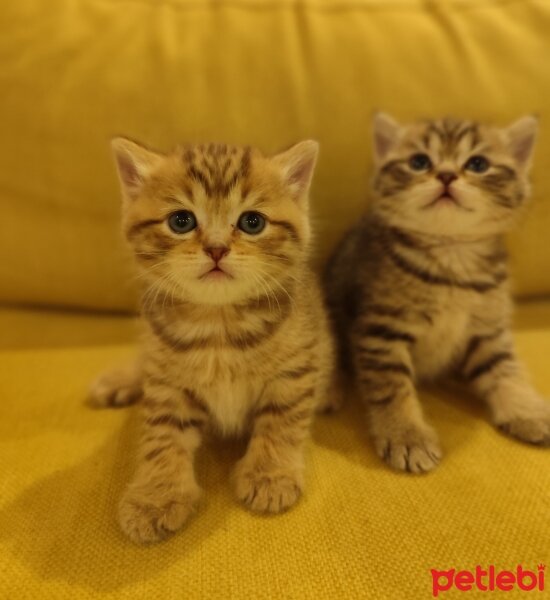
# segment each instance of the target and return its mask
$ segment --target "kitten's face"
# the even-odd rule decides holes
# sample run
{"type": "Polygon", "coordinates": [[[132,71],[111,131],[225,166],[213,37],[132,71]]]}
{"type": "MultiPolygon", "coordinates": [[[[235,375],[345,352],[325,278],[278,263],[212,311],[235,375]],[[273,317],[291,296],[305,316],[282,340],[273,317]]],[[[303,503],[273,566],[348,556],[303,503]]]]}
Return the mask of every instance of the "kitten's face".
{"type": "Polygon", "coordinates": [[[310,141],[300,143],[284,153],[268,159],[255,149],[215,145],[179,148],[167,155],[158,154],[123,138],[117,138],[113,144],[123,191],[123,221],[125,233],[152,293],[158,290],[158,299],[171,298],[202,304],[224,304],[246,301],[268,294],[280,293],[297,265],[304,260],[310,235],[307,207],[307,195],[317,153],[317,143],[310,141]]]}
{"type": "Polygon", "coordinates": [[[377,162],[377,171],[374,182],[375,198],[373,209],[391,224],[417,232],[447,236],[465,236],[480,237],[504,232],[512,225],[528,194],[528,172],[537,124],[533,117],[524,117],[505,130],[465,121],[446,119],[401,126],[386,115],[378,115],[374,121],[375,151],[377,162]]]}

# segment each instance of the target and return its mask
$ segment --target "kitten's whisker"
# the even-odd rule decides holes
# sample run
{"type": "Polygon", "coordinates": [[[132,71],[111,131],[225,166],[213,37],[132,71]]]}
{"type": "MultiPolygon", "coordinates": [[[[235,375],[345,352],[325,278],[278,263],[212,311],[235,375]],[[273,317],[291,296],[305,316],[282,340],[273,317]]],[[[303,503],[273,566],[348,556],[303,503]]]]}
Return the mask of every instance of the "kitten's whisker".
{"type": "Polygon", "coordinates": [[[171,280],[172,286],[170,290],[170,294],[172,306],[174,306],[175,302],[176,299],[175,294],[180,288],[180,284],[175,279],[171,278],[171,280]]]}
{"type": "Polygon", "coordinates": [[[156,280],[151,283],[149,287],[145,292],[143,297],[144,299],[144,308],[147,313],[157,302],[158,296],[161,290],[163,292],[163,285],[170,280],[170,272],[163,274],[156,280]]]}
{"type": "MultiPolygon", "coordinates": [[[[262,288],[263,294],[267,299],[270,312],[274,309],[271,302],[271,298],[277,301],[277,304],[279,304],[277,299],[275,295],[268,285],[268,283],[261,274],[256,272],[257,273],[253,273],[255,279],[259,284],[262,288]]],[[[279,308],[280,311],[280,305],[279,308]]]]}
{"type": "MultiPolygon", "coordinates": [[[[298,282],[300,281],[298,277],[297,276],[293,274],[288,272],[284,272],[284,275],[285,279],[288,278],[298,282]]],[[[260,266],[260,267],[264,266],[268,267],[272,266],[272,263],[268,261],[258,261],[256,264],[260,266]]]]}
{"type": "Polygon", "coordinates": [[[180,284],[174,274],[176,269],[169,269],[169,275],[168,282],[171,284],[170,289],[170,295],[172,306],[174,306],[175,302],[175,295],[179,288],[180,288],[180,284]]]}
{"type": "Polygon", "coordinates": [[[165,260],[150,266],[146,267],[139,267],[139,271],[133,275],[137,279],[144,278],[150,275],[157,277],[157,273],[153,271],[160,269],[169,264],[169,261],[165,260]]]}
{"type": "Polygon", "coordinates": [[[272,288],[269,284],[270,280],[271,281],[279,287],[289,298],[292,303],[294,301],[293,300],[287,290],[277,280],[266,273],[263,273],[264,277],[268,277],[271,279],[266,281],[264,278],[264,280],[268,286],[268,288],[276,301],[278,305],[280,312],[280,303],[277,296],[272,288]]]}
{"type": "MultiPolygon", "coordinates": [[[[290,293],[283,284],[272,275],[262,270],[259,270],[262,275],[269,278],[269,280],[286,294],[294,309],[295,304],[294,299],[290,293]]],[[[275,298],[276,298],[274,292],[272,292],[275,298]]]]}
{"type": "Polygon", "coordinates": [[[255,281],[257,281],[261,287],[268,302],[269,311],[271,312],[272,310],[270,292],[269,294],[269,289],[266,284],[263,278],[258,273],[254,273],[255,281]]]}

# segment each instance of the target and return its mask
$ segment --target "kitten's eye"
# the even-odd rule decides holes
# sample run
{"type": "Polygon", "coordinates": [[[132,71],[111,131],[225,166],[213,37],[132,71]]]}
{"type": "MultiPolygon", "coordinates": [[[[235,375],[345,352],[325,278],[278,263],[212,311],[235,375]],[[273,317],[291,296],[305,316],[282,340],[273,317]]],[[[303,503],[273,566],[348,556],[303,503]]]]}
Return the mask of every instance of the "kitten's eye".
{"type": "Polygon", "coordinates": [[[197,225],[196,217],[192,212],[185,210],[181,210],[171,214],[168,219],[168,225],[174,233],[183,234],[195,229],[197,225]]]}
{"type": "Polygon", "coordinates": [[[412,170],[418,171],[422,171],[430,169],[432,167],[432,163],[428,155],[420,153],[414,155],[410,157],[409,161],[409,165],[412,170]]]}
{"type": "Polygon", "coordinates": [[[238,227],[244,232],[248,234],[253,235],[260,233],[265,227],[266,223],[265,218],[261,214],[257,212],[250,211],[242,214],[239,218],[238,223],[238,227]]]}
{"type": "Polygon", "coordinates": [[[467,170],[472,171],[476,173],[482,173],[486,172],[489,168],[490,164],[489,160],[483,156],[472,156],[466,163],[464,167],[467,170]]]}

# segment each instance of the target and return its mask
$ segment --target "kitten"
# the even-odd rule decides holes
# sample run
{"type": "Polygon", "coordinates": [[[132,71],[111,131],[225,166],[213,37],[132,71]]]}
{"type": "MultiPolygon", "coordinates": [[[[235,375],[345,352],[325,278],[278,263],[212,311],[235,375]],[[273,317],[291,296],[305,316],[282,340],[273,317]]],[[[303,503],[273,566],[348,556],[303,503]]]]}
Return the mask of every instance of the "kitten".
{"type": "Polygon", "coordinates": [[[140,364],[105,374],[92,386],[91,401],[99,406],[128,404],[143,396],[144,426],[137,471],[120,504],[119,517],[123,531],[135,542],[155,542],[181,527],[194,509],[200,494],[192,460],[207,428],[225,435],[250,433],[248,448],[235,469],[236,496],[253,511],[277,513],[295,504],[303,489],[304,448],[315,409],[327,405],[334,362],[330,330],[319,286],[307,263],[310,232],[308,217],[308,193],[318,150],[317,142],[305,141],[269,159],[255,149],[214,144],[179,148],[165,156],[121,137],[112,142],[123,193],[123,228],[145,282],[142,310],[147,331],[140,364]]]}
{"type": "Polygon", "coordinates": [[[341,242],[327,268],[325,283],[334,325],[341,341],[343,367],[351,368],[368,411],[376,451],[391,467],[416,473],[432,470],[440,461],[441,451],[437,436],[424,419],[415,389],[416,381],[444,375],[457,376],[488,403],[495,426],[524,442],[547,445],[550,441],[550,406],[536,394],[517,358],[510,329],[511,301],[502,235],[510,229],[524,209],[529,193],[528,175],[538,122],[532,117],[523,117],[505,130],[471,122],[447,119],[401,126],[388,116],[380,113],[374,120],[375,172],[372,203],[366,215],[341,242]]]}

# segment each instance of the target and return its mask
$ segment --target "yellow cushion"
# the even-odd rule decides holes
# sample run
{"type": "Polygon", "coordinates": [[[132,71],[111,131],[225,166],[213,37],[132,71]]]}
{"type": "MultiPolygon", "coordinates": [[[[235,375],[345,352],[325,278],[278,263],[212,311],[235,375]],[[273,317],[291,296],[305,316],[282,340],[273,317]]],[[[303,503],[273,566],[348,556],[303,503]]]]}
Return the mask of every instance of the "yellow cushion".
{"type": "Polygon", "coordinates": [[[537,112],[543,118],[534,171],[536,201],[529,217],[511,241],[518,292],[525,295],[550,293],[550,245],[546,243],[550,222],[550,171],[545,164],[550,152],[550,66],[550,3],[539,0],[433,0],[309,0],[305,1],[229,0],[202,3],[195,0],[108,1],[104,0],[23,0],[0,3],[0,28],[2,140],[0,158],[0,301],[53,304],[127,310],[134,302],[127,261],[118,236],[118,191],[107,143],[112,134],[124,133],[163,148],[182,140],[222,140],[254,143],[269,152],[305,136],[320,139],[322,151],[313,193],[320,261],[344,229],[364,209],[371,160],[370,121],[374,108],[385,108],[401,119],[450,113],[505,123],[526,112],[537,112]]]}
{"type": "MultiPolygon", "coordinates": [[[[132,344],[121,344],[121,331],[134,329],[132,320],[121,318],[82,317],[0,311],[0,329],[14,339],[13,327],[29,340],[29,347],[15,349],[4,337],[0,357],[2,380],[0,411],[0,531],[1,597],[18,600],[52,598],[56,600],[259,599],[332,600],[336,599],[414,600],[432,597],[430,569],[467,569],[494,564],[500,569],[515,569],[518,563],[531,570],[548,559],[548,502],[550,450],[529,447],[503,437],[487,423],[481,407],[472,400],[439,390],[421,392],[428,416],[440,433],[446,455],[439,469],[423,478],[393,473],[373,453],[359,406],[351,400],[341,413],[317,418],[307,457],[307,492],[296,508],[281,516],[263,517],[250,514],[236,502],[230,488],[230,472],[243,447],[232,442],[216,442],[201,450],[197,464],[198,478],[205,491],[202,505],[187,527],[166,543],[146,548],[134,546],[120,534],[115,519],[116,503],[131,474],[139,426],[138,410],[93,411],[81,404],[90,380],[99,370],[133,353],[132,344]],[[45,331],[42,342],[35,345],[36,331],[45,331]],[[75,330],[87,344],[76,342],[75,330]],[[58,326],[48,328],[52,317],[58,326]]],[[[519,349],[541,391],[549,395],[550,303],[520,308],[517,335],[519,349]]],[[[459,598],[456,592],[439,598],[459,598]]]]}

